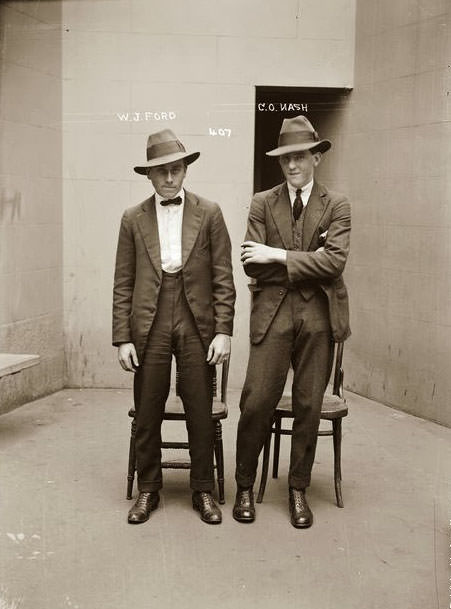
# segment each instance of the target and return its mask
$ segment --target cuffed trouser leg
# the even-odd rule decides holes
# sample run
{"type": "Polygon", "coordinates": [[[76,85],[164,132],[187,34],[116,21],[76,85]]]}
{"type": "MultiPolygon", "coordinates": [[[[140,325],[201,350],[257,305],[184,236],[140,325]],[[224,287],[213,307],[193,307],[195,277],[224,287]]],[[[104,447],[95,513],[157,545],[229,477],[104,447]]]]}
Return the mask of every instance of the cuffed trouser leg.
{"type": "MultiPolygon", "coordinates": [[[[168,331],[169,325],[166,316],[166,311],[162,308],[157,314],[148,339],[145,354],[135,375],[134,386],[134,393],[136,413],[136,427],[135,444],[137,468],[138,490],[144,492],[159,490],[162,486],[161,455],[161,428],[166,400],[169,392],[172,353],[171,352],[171,336],[168,331]]],[[[160,303],[164,305],[168,295],[161,293],[160,303]]]]}
{"type": "Polygon", "coordinates": [[[245,488],[252,486],[255,480],[258,463],[258,458],[269,432],[274,411],[282,395],[290,362],[293,337],[291,318],[291,311],[287,299],[285,299],[262,342],[251,345],[245,382],[241,396],[240,405],[241,414],[238,425],[236,449],[236,468],[235,477],[238,485],[245,488]]]}
{"type": "Polygon", "coordinates": [[[314,294],[307,302],[297,291],[287,294],[261,343],[251,346],[248,368],[240,403],[241,414],[238,426],[236,465],[236,480],[238,485],[245,487],[251,486],[255,480],[259,455],[269,432],[274,411],[282,395],[289,366],[291,360],[294,369],[293,390],[293,408],[294,416],[289,475],[289,485],[295,488],[304,488],[309,485],[315,453],[318,427],[323,396],[330,373],[332,343],[326,298],[323,293],[314,294]]]}
{"type": "Polygon", "coordinates": [[[179,390],[185,411],[191,462],[190,479],[191,489],[198,491],[212,491],[214,487],[214,473],[213,462],[215,431],[215,425],[212,419],[213,380],[214,366],[209,366],[206,360],[206,352],[201,340],[183,291],[181,289],[178,294],[177,319],[174,319],[174,349],[179,375],[179,390]]]}
{"type": "MultiPolygon", "coordinates": [[[[310,483],[316,448],[322,403],[324,394],[330,374],[333,354],[333,346],[328,315],[328,307],[325,295],[321,292],[316,294],[306,304],[304,312],[301,317],[294,312],[293,317],[295,321],[295,339],[292,362],[294,372],[292,388],[292,405],[294,417],[292,431],[290,461],[288,480],[289,486],[298,489],[305,489],[310,483]]],[[[293,304],[303,297],[297,294],[293,304]]]]}

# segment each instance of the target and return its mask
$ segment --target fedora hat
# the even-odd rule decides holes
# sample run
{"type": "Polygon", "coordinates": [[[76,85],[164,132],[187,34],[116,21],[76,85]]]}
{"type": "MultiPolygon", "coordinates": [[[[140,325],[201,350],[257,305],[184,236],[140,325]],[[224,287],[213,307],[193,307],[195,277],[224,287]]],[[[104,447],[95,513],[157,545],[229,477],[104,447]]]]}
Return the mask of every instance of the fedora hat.
{"type": "Polygon", "coordinates": [[[147,175],[149,168],[179,160],[184,159],[187,164],[194,162],[200,155],[200,152],[188,153],[183,145],[173,132],[167,128],[163,130],[149,135],[147,143],[147,162],[145,165],[133,167],[135,172],[142,175],[147,175]]]}
{"type": "Polygon", "coordinates": [[[318,151],[322,153],[328,151],[332,144],[328,139],[321,140],[310,122],[305,116],[300,115],[293,118],[284,119],[281,128],[278,141],[278,147],[266,153],[269,156],[278,156],[298,151],[309,150],[315,148],[315,152],[318,151]]]}

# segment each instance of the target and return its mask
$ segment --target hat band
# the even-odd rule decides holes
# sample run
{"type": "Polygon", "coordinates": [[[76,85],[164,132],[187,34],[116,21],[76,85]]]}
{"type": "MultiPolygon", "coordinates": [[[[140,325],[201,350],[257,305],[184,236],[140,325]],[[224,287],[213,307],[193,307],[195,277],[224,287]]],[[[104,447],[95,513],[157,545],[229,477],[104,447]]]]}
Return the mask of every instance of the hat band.
{"type": "Polygon", "coordinates": [[[182,143],[178,140],[170,140],[172,141],[158,143],[154,144],[150,147],[147,148],[147,161],[149,161],[173,153],[181,152],[185,153],[186,151],[182,143]]]}
{"type": "Polygon", "coordinates": [[[281,133],[279,137],[278,143],[279,147],[284,146],[296,144],[315,143],[319,141],[319,138],[316,132],[304,131],[299,131],[297,132],[289,132],[281,133]]]}

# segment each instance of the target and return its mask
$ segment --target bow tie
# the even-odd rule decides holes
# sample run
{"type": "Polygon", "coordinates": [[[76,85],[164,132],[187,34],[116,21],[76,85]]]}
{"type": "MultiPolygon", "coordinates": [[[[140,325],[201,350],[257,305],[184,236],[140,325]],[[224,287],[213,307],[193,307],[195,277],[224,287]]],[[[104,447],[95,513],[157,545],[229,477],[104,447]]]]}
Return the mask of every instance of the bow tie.
{"type": "Polygon", "coordinates": [[[172,205],[170,204],[176,205],[180,205],[182,202],[182,198],[179,196],[172,199],[165,200],[161,200],[160,203],[163,206],[172,205]]]}

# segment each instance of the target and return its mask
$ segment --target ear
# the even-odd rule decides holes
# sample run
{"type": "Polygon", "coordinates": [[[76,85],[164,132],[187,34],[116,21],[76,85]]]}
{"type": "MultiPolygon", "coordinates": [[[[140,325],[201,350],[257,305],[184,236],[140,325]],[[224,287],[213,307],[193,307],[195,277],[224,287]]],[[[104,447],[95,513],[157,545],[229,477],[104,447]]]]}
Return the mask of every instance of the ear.
{"type": "Polygon", "coordinates": [[[315,167],[318,166],[322,158],[322,153],[318,151],[313,154],[313,162],[315,167]]]}

